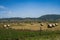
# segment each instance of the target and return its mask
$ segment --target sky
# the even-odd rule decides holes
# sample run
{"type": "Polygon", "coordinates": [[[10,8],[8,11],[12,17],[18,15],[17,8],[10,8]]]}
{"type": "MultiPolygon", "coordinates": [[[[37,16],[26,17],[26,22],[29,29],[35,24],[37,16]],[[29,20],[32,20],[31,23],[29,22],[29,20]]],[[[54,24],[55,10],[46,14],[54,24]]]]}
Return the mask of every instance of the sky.
{"type": "Polygon", "coordinates": [[[0,18],[5,18],[16,17],[20,17],[24,18],[27,17],[32,17],[30,18],[35,17],[37,17],[35,18],[42,16],[42,15],[51,14],[56,14],[60,15],[60,0],[0,0],[0,18]]]}

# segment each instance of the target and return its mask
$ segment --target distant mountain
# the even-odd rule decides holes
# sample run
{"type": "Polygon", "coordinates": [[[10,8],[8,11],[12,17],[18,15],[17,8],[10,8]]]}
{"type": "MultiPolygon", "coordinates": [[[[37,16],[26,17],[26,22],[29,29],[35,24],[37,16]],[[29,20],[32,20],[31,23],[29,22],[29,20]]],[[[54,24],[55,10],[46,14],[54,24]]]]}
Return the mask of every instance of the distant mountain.
{"type": "Polygon", "coordinates": [[[1,17],[0,22],[3,21],[19,21],[17,22],[22,21],[53,21],[60,20],[60,15],[52,14],[47,14],[49,15],[44,15],[40,17],[36,18],[22,18],[18,17],[10,18],[2,18],[1,17]]]}
{"type": "Polygon", "coordinates": [[[39,19],[48,21],[49,20],[55,20],[53,21],[58,20],[60,19],[60,15],[52,14],[47,14],[49,15],[44,15],[40,17],[39,18],[39,19]]]}

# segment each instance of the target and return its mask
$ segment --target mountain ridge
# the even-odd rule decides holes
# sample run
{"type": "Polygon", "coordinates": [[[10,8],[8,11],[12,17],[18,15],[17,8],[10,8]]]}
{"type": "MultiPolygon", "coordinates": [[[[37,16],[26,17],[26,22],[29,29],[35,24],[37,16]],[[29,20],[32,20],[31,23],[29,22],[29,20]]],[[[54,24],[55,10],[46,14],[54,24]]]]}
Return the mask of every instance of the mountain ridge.
{"type": "Polygon", "coordinates": [[[0,20],[40,20],[47,21],[51,20],[55,21],[60,19],[60,15],[54,14],[46,14],[48,15],[44,15],[40,17],[36,18],[29,18],[31,17],[27,18],[23,18],[19,17],[7,18],[0,18],[0,20]]]}

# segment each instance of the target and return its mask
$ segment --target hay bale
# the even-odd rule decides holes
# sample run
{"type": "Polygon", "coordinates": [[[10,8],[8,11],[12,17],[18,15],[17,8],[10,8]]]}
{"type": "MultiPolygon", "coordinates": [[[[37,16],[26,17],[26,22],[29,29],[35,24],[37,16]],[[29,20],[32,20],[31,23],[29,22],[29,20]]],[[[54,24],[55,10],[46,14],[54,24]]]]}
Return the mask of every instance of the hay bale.
{"type": "Polygon", "coordinates": [[[8,27],[6,26],[8,25],[3,25],[4,28],[8,27]]]}
{"type": "Polygon", "coordinates": [[[48,26],[48,28],[52,28],[52,24],[48,24],[47,28],[48,26]]]}
{"type": "Polygon", "coordinates": [[[52,27],[55,27],[57,25],[53,24],[52,23],[52,27]]]}
{"type": "Polygon", "coordinates": [[[56,26],[58,26],[58,23],[55,23],[56,26]]]}
{"type": "Polygon", "coordinates": [[[8,25],[4,24],[3,27],[4,28],[8,29],[10,27],[9,23],[8,25]]]}
{"type": "Polygon", "coordinates": [[[7,26],[8,27],[10,27],[9,23],[7,26]]]}
{"type": "Polygon", "coordinates": [[[39,25],[43,26],[45,24],[42,23],[39,25]]]}

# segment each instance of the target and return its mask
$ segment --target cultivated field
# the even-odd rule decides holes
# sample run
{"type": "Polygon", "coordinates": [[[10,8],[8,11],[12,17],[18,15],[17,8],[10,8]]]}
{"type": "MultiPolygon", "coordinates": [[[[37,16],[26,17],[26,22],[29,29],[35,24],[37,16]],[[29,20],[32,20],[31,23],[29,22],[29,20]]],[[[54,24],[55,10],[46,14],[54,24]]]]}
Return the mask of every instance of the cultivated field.
{"type": "Polygon", "coordinates": [[[9,28],[16,29],[22,29],[25,30],[23,29],[34,30],[60,30],[60,22],[56,23],[59,25],[52,28],[48,28],[48,24],[55,24],[55,23],[43,22],[40,23],[0,23],[0,27],[4,27],[2,26],[5,25],[9,24],[10,25],[9,28]],[[40,25],[43,24],[43,26],[40,25]]]}
{"type": "Polygon", "coordinates": [[[52,28],[48,28],[48,26],[46,25],[51,24],[55,24],[53,23],[45,22],[39,23],[35,22],[37,23],[0,23],[0,40],[60,40],[60,22],[58,22],[58,26],[56,26],[52,28]],[[3,25],[7,24],[5,25],[9,24],[10,25],[8,29],[4,28],[3,25]],[[42,24],[43,24],[43,26],[39,25],[42,24]]]}

